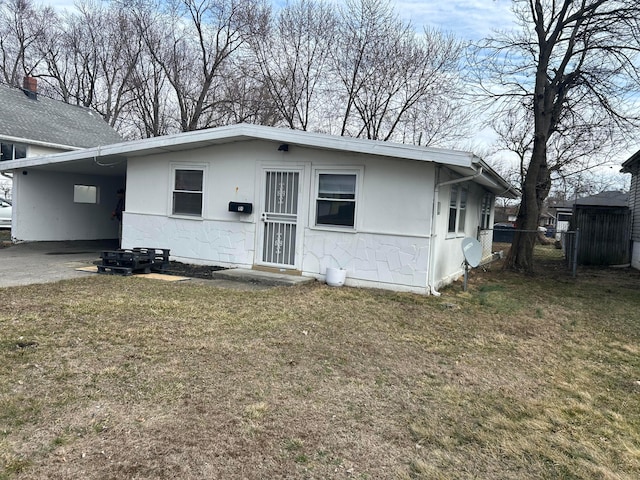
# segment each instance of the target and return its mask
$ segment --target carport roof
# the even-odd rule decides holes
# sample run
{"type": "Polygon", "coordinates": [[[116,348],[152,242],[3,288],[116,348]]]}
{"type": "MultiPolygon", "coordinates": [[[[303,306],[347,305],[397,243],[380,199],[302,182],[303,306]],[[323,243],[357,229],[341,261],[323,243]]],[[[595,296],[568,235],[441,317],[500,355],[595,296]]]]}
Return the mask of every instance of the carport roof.
{"type": "Polygon", "coordinates": [[[30,168],[40,168],[61,171],[108,175],[125,175],[127,159],[163,153],[184,151],[202,148],[213,145],[252,140],[264,140],[295,147],[301,147],[348,152],[402,159],[431,162],[443,165],[463,176],[474,176],[473,180],[499,196],[516,198],[519,192],[478,157],[467,152],[379,141],[337,136],[280,128],[246,124],[233,125],[131,141],[41,157],[33,157],[0,163],[0,171],[9,171],[30,168]]]}

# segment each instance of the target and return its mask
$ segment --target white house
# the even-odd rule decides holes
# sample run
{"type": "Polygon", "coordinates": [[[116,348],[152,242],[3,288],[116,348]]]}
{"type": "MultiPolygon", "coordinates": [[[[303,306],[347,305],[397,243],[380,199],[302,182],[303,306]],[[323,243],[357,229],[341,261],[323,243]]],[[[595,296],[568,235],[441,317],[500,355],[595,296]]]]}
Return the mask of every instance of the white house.
{"type": "Polygon", "coordinates": [[[631,174],[632,175],[628,200],[628,205],[631,211],[631,266],[640,270],[640,151],[638,151],[622,164],[622,172],[631,174]]]}
{"type": "Polygon", "coordinates": [[[241,124],[111,145],[55,155],[0,163],[0,169],[14,172],[17,211],[12,236],[18,241],[97,239],[117,237],[117,226],[109,219],[117,187],[126,182],[126,207],[123,219],[123,248],[144,247],[169,248],[173,259],[185,262],[247,268],[267,268],[323,279],[328,266],[347,269],[347,285],[368,286],[423,293],[433,292],[463,274],[462,238],[478,237],[480,229],[492,226],[495,195],[515,198],[517,191],[475,155],[463,152],[334,136],[269,127],[241,124]]]}

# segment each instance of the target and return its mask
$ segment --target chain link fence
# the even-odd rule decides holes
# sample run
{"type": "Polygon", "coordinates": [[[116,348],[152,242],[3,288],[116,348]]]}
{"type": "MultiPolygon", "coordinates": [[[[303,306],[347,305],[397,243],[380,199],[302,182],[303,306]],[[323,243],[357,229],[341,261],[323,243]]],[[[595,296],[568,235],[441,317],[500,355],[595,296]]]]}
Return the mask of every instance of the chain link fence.
{"type": "Polygon", "coordinates": [[[507,256],[516,235],[523,236],[522,241],[534,243],[534,262],[542,268],[553,268],[557,270],[564,270],[575,278],[577,274],[577,257],[579,236],[577,231],[555,232],[540,230],[533,231],[516,229],[509,224],[494,226],[494,228],[480,231],[478,239],[482,245],[484,252],[497,253],[503,257],[507,256]]]}

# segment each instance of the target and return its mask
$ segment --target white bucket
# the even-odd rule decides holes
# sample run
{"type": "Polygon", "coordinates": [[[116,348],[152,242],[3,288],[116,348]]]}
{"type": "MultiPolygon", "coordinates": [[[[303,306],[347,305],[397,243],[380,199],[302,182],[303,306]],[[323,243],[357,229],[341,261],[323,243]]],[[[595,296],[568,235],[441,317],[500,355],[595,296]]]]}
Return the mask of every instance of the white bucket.
{"type": "Polygon", "coordinates": [[[328,267],[326,270],[326,282],[329,286],[338,287],[344,285],[346,277],[346,269],[328,267]]]}

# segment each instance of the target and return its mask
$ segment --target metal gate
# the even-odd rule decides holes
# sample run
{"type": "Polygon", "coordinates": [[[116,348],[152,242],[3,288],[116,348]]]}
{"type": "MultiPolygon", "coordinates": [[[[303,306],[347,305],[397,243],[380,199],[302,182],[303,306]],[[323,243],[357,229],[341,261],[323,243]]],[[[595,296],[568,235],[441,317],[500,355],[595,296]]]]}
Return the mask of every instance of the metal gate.
{"type": "Polygon", "coordinates": [[[263,263],[283,267],[296,267],[296,252],[299,200],[300,171],[265,170],[265,176],[264,205],[261,217],[263,227],[262,240],[262,255],[261,259],[263,263]]]}

